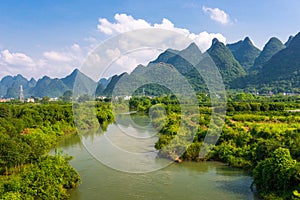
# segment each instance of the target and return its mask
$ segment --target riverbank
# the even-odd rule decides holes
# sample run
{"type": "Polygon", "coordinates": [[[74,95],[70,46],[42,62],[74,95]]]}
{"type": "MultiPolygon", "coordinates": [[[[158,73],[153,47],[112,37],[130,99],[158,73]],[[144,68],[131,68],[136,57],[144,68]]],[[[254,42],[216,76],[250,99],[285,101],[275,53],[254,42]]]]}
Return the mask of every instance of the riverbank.
{"type": "Polygon", "coordinates": [[[62,155],[58,152],[54,155],[48,155],[49,150],[58,144],[56,143],[65,138],[70,137],[76,133],[76,130],[73,122],[71,104],[0,104],[1,113],[0,124],[0,140],[1,152],[0,173],[1,177],[0,188],[0,199],[7,199],[11,200],[20,199],[65,199],[70,197],[69,190],[76,187],[80,184],[80,176],[69,163],[69,157],[62,155]]]}
{"type": "MultiPolygon", "coordinates": [[[[148,107],[143,107],[146,113],[152,106],[150,102],[160,102],[167,114],[166,116],[161,112],[155,113],[155,121],[164,121],[164,126],[159,130],[158,139],[155,146],[160,156],[174,160],[179,157],[183,161],[199,161],[199,153],[202,148],[212,150],[202,159],[207,160],[215,160],[223,162],[231,166],[250,171],[254,178],[254,182],[261,196],[265,199],[287,199],[298,198],[300,187],[300,183],[298,177],[300,170],[300,133],[300,112],[286,112],[290,110],[299,110],[299,100],[275,97],[255,99],[252,95],[252,99],[240,101],[229,101],[226,105],[218,105],[213,107],[207,102],[201,102],[199,105],[199,111],[192,110],[182,113],[181,106],[188,108],[188,101],[185,105],[181,105],[176,98],[160,97],[154,100],[135,99],[135,106],[138,108],[144,105],[148,105],[148,107]],[[206,143],[206,139],[213,139],[217,144],[211,149],[210,145],[206,143]],[[212,118],[213,112],[220,111],[224,111],[226,106],[226,116],[218,114],[212,118]],[[281,173],[272,174],[275,171],[280,171],[281,173]],[[210,130],[210,138],[206,137],[210,130]],[[223,126],[222,130],[218,129],[219,126],[223,126]],[[188,142],[185,138],[192,138],[188,142]],[[271,168],[269,163],[273,163],[271,168]],[[184,138],[182,141],[178,138],[184,138]]],[[[233,95],[232,99],[237,98],[233,95]]]]}
{"type": "MultiPolygon", "coordinates": [[[[156,199],[166,199],[179,200],[183,199],[190,200],[206,198],[210,200],[226,200],[230,199],[253,200],[257,200],[256,194],[249,188],[253,180],[249,174],[242,170],[230,167],[225,164],[218,162],[194,162],[172,163],[159,170],[148,173],[140,173],[136,174],[119,171],[112,168],[108,167],[99,160],[98,160],[86,150],[86,146],[94,148],[94,154],[101,150],[98,141],[111,134],[122,134],[121,131],[116,133],[117,129],[117,124],[110,124],[104,134],[91,133],[85,135],[90,140],[81,141],[80,137],[75,136],[61,142],[58,147],[66,154],[73,155],[74,159],[70,161],[71,165],[78,171],[82,179],[82,183],[78,188],[71,190],[71,200],[93,200],[99,198],[115,200],[120,199],[124,200],[141,199],[147,200],[156,199]]],[[[145,134],[145,128],[133,126],[135,130],[145,134]]],[[[119,162],[123,162],[122,158],[119,162]]]]}

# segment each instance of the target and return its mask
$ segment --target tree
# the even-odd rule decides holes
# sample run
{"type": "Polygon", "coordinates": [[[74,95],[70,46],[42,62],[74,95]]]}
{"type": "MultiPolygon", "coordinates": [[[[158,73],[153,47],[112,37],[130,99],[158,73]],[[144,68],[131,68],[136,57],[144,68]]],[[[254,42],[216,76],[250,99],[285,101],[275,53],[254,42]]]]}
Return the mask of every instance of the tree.
{"type": "Polygon", "coordinates": [[[61,98],[63,101],[67,102],[71,100],[73,93],[71,90],[67,90],[67,92],[66,90],[61,98]]]}
{"type": "Polygon", "coordinates": [[[272,193],[272,192],[276,193],[287,192],[287,190],[295,187],[291,184],[292,174],[293,170],[296,165],[296,160],[293,160],[288,149],[280,147],[274,151],[271,157],[264,160],[257,165],[254,170],[254,182],[259,192],[268,193],[272,193]]]}
{"type": "Polygon", "coordinates": [[[49,102],[50,101],[50,97],[46,96],[44,96],[41,101],[41,103],[45,103],[44,104],[49,102]]]}
{"type": "Polygon", "coordinates": [[[10,109],[7,105],[3,104],[5,105],[1,105],[0,110],[0,118],[8,118],[10,115],[10,109]]]}

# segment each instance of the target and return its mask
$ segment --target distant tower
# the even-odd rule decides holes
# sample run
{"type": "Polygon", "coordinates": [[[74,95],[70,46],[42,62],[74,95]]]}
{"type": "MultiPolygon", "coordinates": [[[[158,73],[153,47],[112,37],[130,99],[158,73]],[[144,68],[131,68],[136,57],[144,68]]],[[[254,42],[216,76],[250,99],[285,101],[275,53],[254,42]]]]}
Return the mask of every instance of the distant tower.
{"type": "Polygon", "coordinates": [[[24,101],[24,97],[22,85],[20,85],[20,94],[19,99],[20,101],[24,101]]]}
{"type": "Polygon", "coordinates": [[[145,88],[143,88],[142,95],[143,96],[145,96],[145,88]]]}

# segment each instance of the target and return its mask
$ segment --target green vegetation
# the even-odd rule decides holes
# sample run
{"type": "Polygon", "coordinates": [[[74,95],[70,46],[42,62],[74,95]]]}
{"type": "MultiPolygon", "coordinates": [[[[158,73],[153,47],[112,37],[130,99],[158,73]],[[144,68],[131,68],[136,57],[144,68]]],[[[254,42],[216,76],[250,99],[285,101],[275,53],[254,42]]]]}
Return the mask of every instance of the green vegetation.
{"type": "MultiPolygon", "coordinates": [[[[209,129],[213,131],[211,137],[218,137],[214,132],[221,123],[222,117],[218,115],[212,120],[211,112],[225,109],[223,104],[212,106],[209,95],[202,93],[197,93],[199,110],[194,110],[188,97],[181,99],[181,104],[175,95],[163,96],[154,98],[142,97],[134,97],[127,101],[120,99],[114,101],[114,111],[110,99],[93,101],[90,96],[84,95],[79,98],[77,103],[73,103],[73,113],[71,103],[62,102],[52,103],[45,98],[40,104],[26,104],[20,103],[0,104],[0,156],[0,199],[64,199],[69,197],[68,190],[77,186],[81,182],[78,174],[68,163],[70,157],[61,155],[47,155],[50,149],[54,147],[63,135],[76,133],[74,120],[78,129],[89,129],[100,125],[105,131],[108,124],[115,120],[114,112],[125,110],[127,104],[130,110],[145,113],[150,112],[153,126],[159,130],[158,139],[155,146],[159,151],[159,156],[178,161],[196,161],[211,160],[224,162],[231,166],[241,168],[250,172],[253,176],[255,186],[263,199],[299,199],[300,183],[300,148],[300,112],[290,112],[300,108],[300,96],[278,96],[265,97],[242,93],[228,94],[227,112],[222,133],[215,147],[204,157],[199,157],[201,150],[213,147],[204,141],[209,129]]],[[[69,91],[65,96],[67,102],[71,95],[69,91]]]]}
{"type": "MultiPolygon", "coordinates": [[[[279,194],[280,191],[284,193],[280,195],[284,198],[289,198],[291,190],[295,194],[297,190],[292,189],[299,189],[299,165],[296,160],[291,157],[289,149],[279,147],[272,153],[271,157],[267,158],[259,163],[254,170],[254,179],[258,189],[267,198],[271,198],[279,194]]],[[[298,195],[294,195],[295,199],[298,195]]]]}
{"type": "Polygon", "coordinates": [[[67,190],[74,187],[80,183],[79,175],[68,164],[68,158],[61,155],[49,156],[48,153],[64,135],[76,133],[75,126],[80,129],[90,129],[100,125],[104,131],[114,120],[114,111],[127,110],[127,102],[131,110],[141,112],[151,112],[152,122],[159,132],[159,138],[155,145],[160,156],[175,160],[188,160],[192,161],[209,160],[218,160],[249,171],[253,174],[255,186],[265,199],[300,199],[300,125],[300,112],[289,112],[300,108],[300,92],[300,55],[300,32],[284,46],[277,38],[271,38],[261,53],[252,43],[249,38],[227,46],[215,39],[207,52],[211,58],[205,57],[194,43],[180,51],[169,49],[164,52],[147,66],[139,65],[131,74],[125,73],[101,80],[97,83],[76,69],[67,77],[60,79],[52,79],[46,76],[37,81],[33,79],[29,81],[20,75],[4,77],[0,82],[0,96],[5,98],[18,97],[20,85],[22,85],[26,99],[32,95],[43,99],[34,98],[38,104],[26,104],[13,100],[9,103],[0,105],[0,199],[65,199],[68,195],[67,190]],[[205,137],[210,130],[210,140],[217,138],[218,127],[222,124],[223,116],[218,114],[212,118],[212,112],[225,110],[225,104],[211,105],[210,96],[206,95],[208,88],[198,71],[206,72],[205,77],[212,75],[206,66],[214,63],[218,69],[229,92],[226,108],[227,113],[221,136],[212,151],[204,157],[198,157],[202,149],[210,149],[214,146],[204,142],[205,137]],[[134,97],[128,102],[118,98],[113,111],[109,99],[94,101],[93,95],[103,95],[112,96],[136,95],[144,97],[134,97]],[[199,110],[193,108],[189,99],[188,85],[198,92],[199,110]],[[235,93],[239,91],[264,94],[276,94],[276,96],[258,96],[248,93],[235,93]],[[175,95],[180,94],[188,99],[179,102],[175,95]],[[52,103],[50,97],[60,97],[60,102],[52,103]],[[77,101],[73,106],[73,111],[70,103],[72,99],[77,101]],[[144,95],[159,96],[155,98],[149,98],[144,95]],[[185,106],[184,113],[181,106],[185,106]],[[71,91],[74,87],[75,94],[71,91]],[[288,96],[278,95],[282,93],[288,96]]]}
{"type": "MultiPolygon", "coordinates": [[[[210,153],[203,158],[199,158],[200,148],[209,148],[209,145],[203,143],[205,137],[209,128],[214,129],[214,127],[209,127],[212,109],[217,109],[216,107],[212,108],[207,97],[202,94],[197,95],[200,102],[199,115],[195,115],[192,109],[186,117],[181,112],[180,106],[188,106],[188,101],[186,105],[179,105],[175,97],[168,96],[151,99],[145,97],[137,99],[133,98],[130,103],[132,109],[147,112],[152,105],[159,104],[164,107],[167,114],[164,124],[159,133],[159,139],[154,146],[160,150],[160,156],[175,160],[199,161],[204,160],[212,160],[225,162],[234,167],[243,168],[253,174],[254,182],[259,193],[264,199],[295,199],[299,197],[300,185],[300,180],[299,176],[300,170],[299,164],[300,160],[300,113],[286,111],[289,110],[299,109],[300,105],[299,96],[289,97],[280,96],[266,97],[260,97],[249,94],[240,93],[229,95],[229,101],[227,105],[227,114],[223,131],[216,145],[210,153]],[[197,129],[193,142],[188,146],[186,142],[176,139],[190,137],[192,132],[196,127],[197,129]],[[179,131],[180,123],[184,123],[184,130],[179,131]],[[183,148],[185,153],[181,155],[183,148]]],[[[157,119],[161,119],[162,113],[156,113],[157,119]]]]}
{"type": "Polygon", "coordinates": [[[87,95],[83,95],[77,100],[81,103],[74,103],[73,106],[73,114],[74,120],[76,124],[77,129],[84,130],[86,130],[100,127],[105,131],[108,125],[108,124],[114,122],[115,118],[112,110],[112,106],[109,99],[105,101],[99,100],[95,101],[89,100],[92,98],[91,97],[87,95]]]}
{"type": "Polygon", "coordinates": [[[232,44],[228,44],[227,46],[231,51],[235,58],[244,68],[244,69],[248,71],[253,65],[255,61],[255,59],[259,56],[260,52],[260,50],[253,45],[249,37],[247,37],[242,41],[240,41],[236,43],[232,44]]]}
{"type": "Polygon", "coordinates": [[[246,74],[245,71],[241,65],[234,57],[230,50],[222,43],[220,42],[216,39],[214,39],[212,45],[208,51],[209,54],[220,71],[221,74],[225,84],[226,84],[238,77],[239,77],[246,74]]]}
{"type": "Polygon", "coordinates": [[[239,88],[240,89],[251,91],[259,90],[260,93],[269,93],[266,91],[271,91],[274,93],[284,93],[282,92],[291,93],[299,93],[300,84],[299,80],[299,67],[300,59],[299,54],[300,50],[299,46],[300,42],[300,33],[298,33],[293,39],[287,47],[281,50],[282,46],[275,45],[273,50],[279,50],[279,51],[275,54],[266,62],[260,66],[253,66],[254,74],[249,74],[241,80],[237,79],[231,83],[231,88],[235,89],[239,88]]]}
{"type": "Polygon", "coordinates": [[[268,60],[272,58],[271,57],[277,53],[281,50],[285,48],[285,46],[278,38],[274,37],[272,37],[265,46],[260,54],[255,60],[254,64],[253,65],[249,70],[253,73],[258,72],[260,69],[261,71],[262,66],[267,63],[268,60]]]}
{"type": "Polygon", "coordinates": [[[81,182],[78,174],[67,162],[69,158],[60,154],[54,155],[47,155],[48,153],[64,135],[76,133],[73,121],[71,104],[47,104],[45,101],[45,104],[0,104],[0,162],[0,199],[66,199],[69,195],[67,190],[75,187],[81,182]]]}
{"type": "Polygon", "coordinates": [[[28,199],[65,199],[69,198],[68,189],[75,188],[80,182],[79,174],[71,167],[67,161],[67,158],[59,155],[54,156],[44,156],[37,160],[29,164],[22,166],[18,172],[15,172],[11,175],[7,177],[2,177],[1,180],[0,191],[1,199],[9,200],[28,199]]]}
{"type": "MultiPolygon", "coordinates": [[[[55,103],[49,102],[49,97],[44,97],[39,104],[10,103],[0,104],[0,199],[7,199],[11,200],[18,199],[65,199],[69,197],[68,190],[74,188],[80,184],[80,179],[79,175],[69,164],[70,156],[62,155],[56,150],[56,155],[48,155],[50,150],[55,147],[58,141],[68,135],[76,133],[76,130],[73,117],[72,106],[70,103],[58,102],[55,103]]],[[[77,128],[87,129],[101,125],[105,129],[109,123],[114,121],[111,104],[103,101],[91,102],[84,100],[89,100],[85,94],[80,98],[83,103],[74,104],[75,111],[80,113],[75,115],[79,123],[77,128]],[[89,111],[92,110],[96,115],[92,121],[89,111]]],[[[71,96],[71,92],[66,92],[64,101],[68,101],[71,96]]]]}

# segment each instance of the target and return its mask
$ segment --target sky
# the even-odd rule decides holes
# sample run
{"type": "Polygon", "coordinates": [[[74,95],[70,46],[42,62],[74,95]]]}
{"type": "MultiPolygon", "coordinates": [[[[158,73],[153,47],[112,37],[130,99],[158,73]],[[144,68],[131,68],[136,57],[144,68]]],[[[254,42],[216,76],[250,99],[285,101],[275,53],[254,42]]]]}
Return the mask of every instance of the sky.
{"type": "MultiPolygon", "coordinates": [[[[297,34],[300,30],[300,0],[267,0],[263,1],[255,0],[242,1],[234,0],[155,0],[148,1],[142,0],[64,0],[57,1],[49,0],[2,0],[0,4],[0,78],[9,75],[21,74],[30,80],[31,76],[37,80],[45,75],[60,78],[69,74],[76,68],[80,68],[90,53],[100,44],[124,32],[136,30],[143,28],[160,28],[177,32],[195,41],[203,52],[210,46],[212,38],[217,38],[224,43],[234,43],[248,36],[257,47],[261,49],[269,39],[274,36],[279,38],[282,42],[286,42],[289,36],[297,34]]],[[[114,70],[108,70],[105,76],[109,76],[115,73],[119,73],[123,70],[129,72],[138,64],[144,64],[156,58],[160,51],[147,51],[139,55],[123,56],[114,63],[114,70]]]]}

